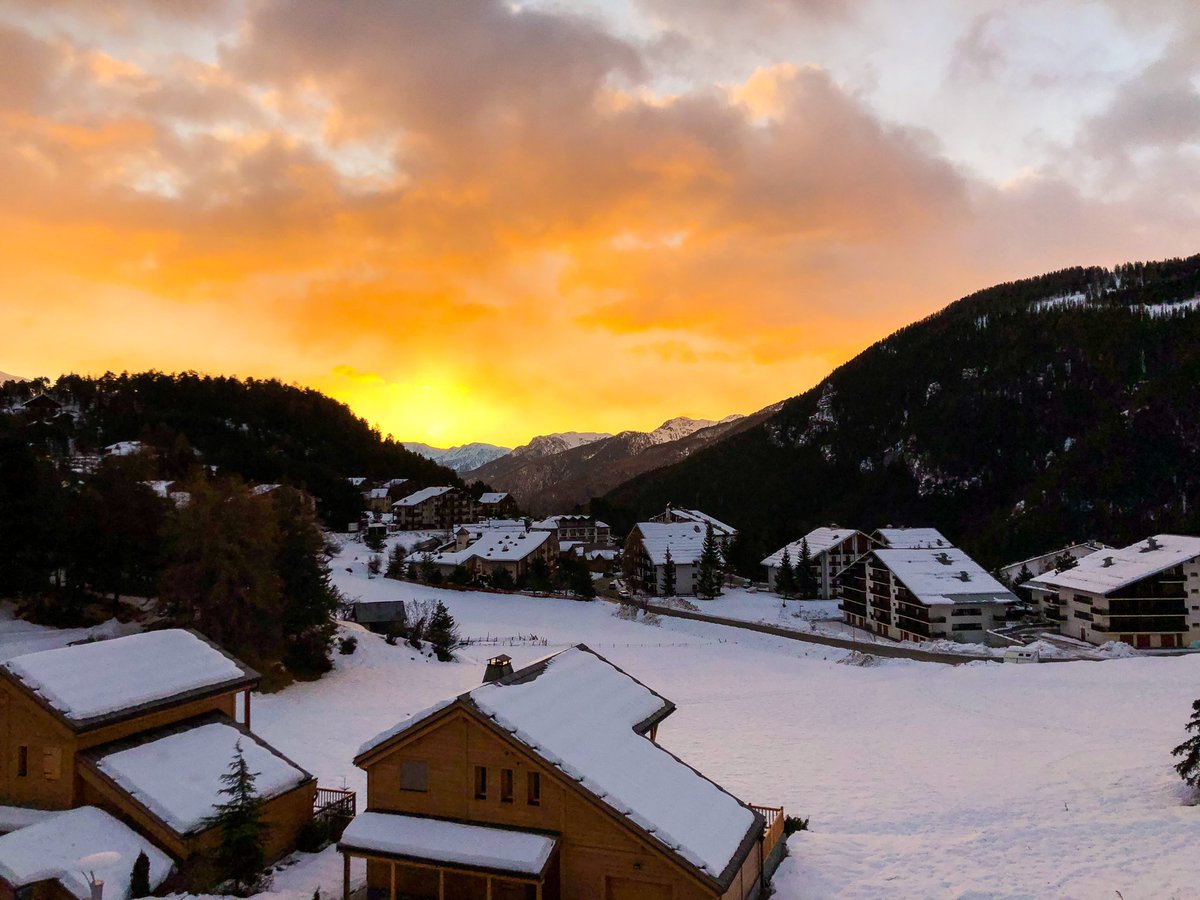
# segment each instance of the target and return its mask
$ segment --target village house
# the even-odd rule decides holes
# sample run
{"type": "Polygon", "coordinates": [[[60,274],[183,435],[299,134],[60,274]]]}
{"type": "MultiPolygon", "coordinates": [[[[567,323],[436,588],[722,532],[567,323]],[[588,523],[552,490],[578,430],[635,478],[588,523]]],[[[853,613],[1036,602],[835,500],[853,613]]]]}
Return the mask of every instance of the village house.
{"type": "Polygon", "coordinates": [[[489,529],[462,549],[439,552],[432,557],[432,563],[445,576],[452,574],[455,569],[461,566],[477,577],[491,577],[501,570],[506,570],[514,581],[524,576],[536,560],[541,560],[549,571],[554,571],[559,554],[550,533],[489,529]]]}
{"type": "Polygon", "coordinates": [[[1200,639],[1200,537],[1160,534],[1124,548],[1102,550],[1083,557],[1074,568],[1046,572],[1025,583],[1043,615],[1057,623],[1062,634],[1097,645],[1116,640],[1144,649],[1170,649],[1189,646],[1200,639]]]}
{"type": "Polygon", "coordinates": [[[770,590],[775,590],[776,579],[786,550],[791,564],[794,568],[802,557],[804,544],[807,544],[820,599],[831,599],[839,596],[840,588],[838,577],[843,570],[871,550],[876,545],[869,536],[860,531],[830,526],[813,529],[800,540],[781,548],[762,561],[767,573],[767,585],[770,590]]]}
{"type": "Polygon", "coordinates": [[[362,492],[365,510],[370,513],[390,513],[394,500],[390,497],[389,490],[384,487],[376,487],[362,492]]]}
{"type": "Polygon", "coordinates": [[[1008,579],[1010,583],[1016,583],[1024,571],[1033,577],[1049,572],[1057,567],[1064,555],[1068,556],[1076,562],[1100,550],[1112,549],[1108,545],[1095,541],[1087,541],[1065,547],[1061,550],[1046,553],[1004,566],[999,571],[1001,576],[1008,579]]]}
{"type": "Polygon", "coordinates": [[[447,486],[435,486],[421,489],[393,503],[392,511],[396,518],[397,527],[402,530],[449,530],[457,523],[472,522],[479,518],[478,506],[470,495],[458,488],[447,486]]]}
{"type": "Polygon", "coordinates": [[[452,540],[438,550],[453,551],[463,550],[489,532],[499,532],[524,533],[529,530],[524,520],[516,519],[483,519],[476,523],[457,525],[451,530],[452,540]]]}
{"type": "MultiPolygon", "coordinates": [[[[59,811],[93,807],[119,820],[172,859],[182,877],[218,845],[220,834],[207,820],[220,798],[220,776],[227,770],[239,741],[252,771],[260,772],[257,786],[264,803],[267,859],[274,860],[293,850],[300,831],[314,817],[315,779],[250,731],[250,695],[259,683],[259,675],[192,632],[174,628],[16,656],[0,666],[0,805],[59,811]]],[[[3,847],[0,843],[0,873],[5,872],[3,847]]],[[[87,855],[87,846],[78,846],[75,857],[87,855]]],[[[9,883],[14,892],[30,885],[9,883]]]]}
{"type": "Polygon", "coordinates": [[[369,897],[450,900],[748,900],[762,896],[782,853],[783,809],[748,806],[657,744],[659,726],[675,705],[581,644],[514,672],[506,655],[490,661],[483,686],[415,714],[362,745],[354,763],[368,772],[368,809],[347,826],[337,847],[344,857],[346,900],[349,896],[351,859],[365,859],[369,897]]]}
{"type": "Polygon", "coordinates": [[[484,518],[494,518],[498,519],[513,518],[519,513],[515,498],[507,492],[483,492],[476,501],[478,509],[477,515],[484,518]]]}
{"type": "Polygon", "coordinates": [[[945,549],[876,549],[849,566],[841,576],[842,598],[840,606],[847,623],[896,640],[923,641],[945,639],[971,643],[984,643],[987,631],[1005,623],[1010,608],[1018,599],[962,550],[948,545],[945,549]]]}
{"type": "Polygon", "coordinates": [[[534,530],[554,532],[559,543],[567,545],[568,549],[576,545],[594,546],[598,547],[611,545],[611,530],[608,524],[591,515],[580,514],[555,515],[533,523],[530,527],[534,530]]]}
{"type": "Polygon", "coordinates": [[[676,582],[674,594],[683,596],[695,594],[699,576],[700,564],[707,529],[699,522],[638,522],[627,536],[623,554],[625,575],[635,588],[649,594],[661,594],[664,590],[664,579],[669,557],[675,568],[676,582]]]}
{"type": "Polygon", "coordinates": [[[697,510],[675,508],[669,504],[664,512],[650,518],[649,522],[666,524],[673,523],[700,525],[702,530],[708,526],[712,526],[716,544],[723,551],[731,545],[737,534],[738,530],[712,516],[697,510]]]}

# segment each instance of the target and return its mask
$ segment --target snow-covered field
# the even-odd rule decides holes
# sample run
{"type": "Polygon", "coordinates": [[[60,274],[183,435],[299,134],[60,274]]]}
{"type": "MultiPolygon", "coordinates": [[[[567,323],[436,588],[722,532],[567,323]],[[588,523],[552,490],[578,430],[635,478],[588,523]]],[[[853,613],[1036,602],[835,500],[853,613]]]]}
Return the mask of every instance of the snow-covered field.
{"type": "MultiPolygon", "coordinates": [[[[750,803],[785,806],[789,813],[810,817],[812,830],[795,835],[775,883],[780,900],[830,897],[1117,898],[1200,898],[1196,863],[1200,837],[1200,807],[1188,806],[1170,756],[1200,688],[1200,657],[1145,658],[1049,665],[970,664],[956,667],[892,659],[867,668],[837,664],[847,656],[839,650],[663,616],[658,626],[619,618],[613,604],[447,591],[376,578],[367,580],[362,545],[349,544],[333,570],[348,596],[443,598],[466,637],[500,639],[518,666],[576,642],[584,642],[679,705],[658,731],[660,743],[750,803]]],[[[327,784],[365,791],[365,777],[350,762],[359,744],[406,714],[477,685],[494,644],[467,646],[454,663],[439,663],[347,624],[360,639],[356,654],[335,656],[336,670],[323,679],[254,699],[254,729],[327,784]]],[[[318,885],[324,897],[340,895],[341,861],[330,851],[300,859],[276,877],[272,899],[308,900],[318,885]]]]}

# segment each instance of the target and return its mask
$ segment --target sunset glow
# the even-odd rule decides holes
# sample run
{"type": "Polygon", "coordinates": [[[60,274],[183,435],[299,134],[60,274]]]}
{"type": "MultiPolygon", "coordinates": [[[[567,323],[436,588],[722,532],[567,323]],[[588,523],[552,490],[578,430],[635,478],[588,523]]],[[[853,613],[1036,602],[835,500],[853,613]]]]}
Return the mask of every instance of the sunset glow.
{"type": "Polygon", "coordinates": [[[849,0],[613,0],[609,2],[280,2],[269,0],[91,3],[66,0],[0,0],[0,370],[27,376],[151,369],[276,377],[327,391],[397,438],[447,445],[478,439],[512,445],[549,431],[648,429],[677,414],[714,418],[750,412],[799,392],[888,332],[988,284],[1069,266],[1188,254],[1200,249],[1200,17],[1193,2],[1058,1],[895,4],[849,0]]]}

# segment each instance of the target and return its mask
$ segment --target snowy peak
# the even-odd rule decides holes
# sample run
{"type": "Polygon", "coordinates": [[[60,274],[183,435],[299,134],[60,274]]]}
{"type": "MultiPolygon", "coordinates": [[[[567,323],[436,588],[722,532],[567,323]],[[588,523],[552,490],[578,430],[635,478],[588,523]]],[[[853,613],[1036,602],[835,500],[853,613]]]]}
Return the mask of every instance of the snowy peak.
{"type": "Polygon", "coordinates": [[[19,376],[3,372],[0,372],[0,384],[2,384],[11,381],[23,381],[27,380],[19,376]]]}
{"type": "Polygon", "coordinates": [[[510,449],[486,443],[475,442],[444,449],[417,442],[404,442],[404,448],[448,467],[459,473],[475,469],[509,454],[510,449]]]}
{"type": "Polygon", "coordinates": [[[513,456],[539,457],[552,455],[566,451],[610,437],[609,433],[575,432],[566,432],[534,437],[529,443],[512,451],[513,456]]]}
{"type": "Polygon", "coordinates": [[[713,420],[697,419],[681,416],[668,420],[648,434],[651,444],[660,444],[681,439],[699,430],[719,424],[728,424],[743,417],[735,414],[717,422],[713,420]]]}

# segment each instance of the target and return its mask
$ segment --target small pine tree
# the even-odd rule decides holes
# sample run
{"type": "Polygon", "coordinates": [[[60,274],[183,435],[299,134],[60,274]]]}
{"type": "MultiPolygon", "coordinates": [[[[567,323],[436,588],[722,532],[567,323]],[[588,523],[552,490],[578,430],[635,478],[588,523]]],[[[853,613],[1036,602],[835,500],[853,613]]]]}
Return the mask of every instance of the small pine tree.
{"type": "Polygon", "coordinates": [[[396,579],[400,579],[404,577],[406,572],[406,560],[407,554],[404,547],[400,543],[396,543],[389,552],[387,566],[385,572],[385,577],[396,579]]]}
{"type": "Polygon", "coordinates": [[[1192,704],[1193,713],[1184,729],[1192,735],[1172,751],[1173,756],[1182,757],[1181,761],[1174,766],[1175,770],[1189,787],[1200,791],[1200,698],[1192,704]]]}
{"type": "Polygon", "coordinates": [[[368,560],[367,567],[368,575],[372,577],[379,575],[382,569],[382,557],[378,554],[372,554],[368,560]]]}
{"type": "Polygon", "coordinates": [[[445,662],[453,660],[453,650],[461,645],[455,621],[443,603],[438,601],[436,608],[430,620],[426,634],[427,639],[433,649],[438,660],[445,662]]]}
{"type": "Polygon", "coordinates": [[[1014,584],[1019,585],[1023,584],[1033,578],[1033,574],[1027,565],[1023,564],[1021,569],[1017,575],[1014,584]]]}
{"type": "Polygon", "coordinates": [[[368,527],[364,536],[364,544],[371,550],[377,553],[383,552],[385,545],[385,536],[382,529],[368,527]]]}
{"type": "Polygon", "coordinates": [[[214,806],[216,812],[206,821],[209,826],[218,828],[221,838],[216,853],[216,862],[224,877],[230,881],[235,893],[244,896],[255,892],[264,885],[264,837],[267,826],[262,819],[262,802],[254,785],[258,773],[249,772],[240,739],[236,743],[234,756],[226,773],[221,776],[222,787],[218,792],[229,799],[214,806]]]}
{"type": "Polygon", "coordinates": [[[696,591],[699,596],[708,599],[714,598],[721,593],[723,578],[720,553],[717,548],[713,527],[710,522],[707,527],[702,551],[699,563],[696,591]]]}
{"type": "Polygon", "coordinates": [[[1055,572],[1062,572],[1073,568],[1078,565],[1078,560],[1068,551],[1064,550],[1055,557],[1054,564],[1055,572]]]}
{"type": "Polygon", "coordinates": [[[593,599],[596,595],[592,574],[585,564],[580,563],[571,571],[570,584],[570,592],[578,599],[588,600],[593,599]]]}
{"type": "Polygon", "coordinates": [[[144,851],[140,851],[131,870],[129,888],[129,896],[132,900],[149,896],[151,892],[150,879],[150,860],[144,851]]]}
{"type": "Polygon", "coordinates": [[[677,589],[677,568],[669,548],[666,552],[663,568],[662,585],[662,594],[665,596],[675,596],[677,589]]]}
{"type": "MultiPolygon", "coordinates": [[[[419,580],[426,583],[434,583],[436,576],[440,575],[439,571],[433,561],[433,555],[428,551],[422,554],[419,565],[419,580]]],[[[440,581],[440,577],[436,580],[440,581]]]]}
{"type": "Polygon", "coordinates": [[[508,591],[515,590],[516,583],[511,573],[506,569],[500,568],[491,575],[490,584],[494,589],[508,591]]]}
{"type": "Polygon", "coordinates": [[[789,548],[785,546],[775,580],[775,589],[778,594],[785,598],[792,596],[796,591],[796,582],[795,573],[792,565],[789,548]]]}
{"type": "Polygon", "coordinates": [[[813,560],[806,537],[802,539],[799,556],[796,567],[796,581],[802,599],[813,599],[817,594],[819,589],[815,573],[813,560]]]}

